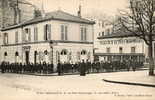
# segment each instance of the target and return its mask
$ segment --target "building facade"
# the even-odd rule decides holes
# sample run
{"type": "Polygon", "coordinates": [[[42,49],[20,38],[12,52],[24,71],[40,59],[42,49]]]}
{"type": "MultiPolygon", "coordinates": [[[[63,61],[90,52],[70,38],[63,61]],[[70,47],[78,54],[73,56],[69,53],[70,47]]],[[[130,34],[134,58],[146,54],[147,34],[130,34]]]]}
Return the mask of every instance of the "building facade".
{"type": "Polygon", "coordinates": [[[93,26],[94,22],[92,21],[87,20],[77,16],[72,15],[62,11],[58,10],[50,13],[45,14],[45,16],[39,17],[36,18],[21,24],[16,25],[12,26],[2,29],[1,38],[1,44],[2,46],[0,50],[1,50],[1,55],[2,59],[1,61],[17,62],[26,63],[38,63],[42,62],[57,64],[60,59],[60,63],[65,63],[69,62],[74,63],[81,61],[82,59],[86,60],[87,59],[91,61],[93,61],[93,26]]]}
{"type": "Polygon", "coordinates": [[[128,59],[133,60],[141,62],[144,62],[148,57],[148,48],[144,41],[141,39],[132,35],[133,34],[128,33],[124,33],[120,32],[121,33],[117,32],[119,33],[114,33],[109,35],[101,36],[103,37],[98,37],[98,41],[96,42],[96,46],[98,47],[95,51],[96,60],[103,61],[112,61],[119,60],[117,61],[130,60],[128,59]]]}

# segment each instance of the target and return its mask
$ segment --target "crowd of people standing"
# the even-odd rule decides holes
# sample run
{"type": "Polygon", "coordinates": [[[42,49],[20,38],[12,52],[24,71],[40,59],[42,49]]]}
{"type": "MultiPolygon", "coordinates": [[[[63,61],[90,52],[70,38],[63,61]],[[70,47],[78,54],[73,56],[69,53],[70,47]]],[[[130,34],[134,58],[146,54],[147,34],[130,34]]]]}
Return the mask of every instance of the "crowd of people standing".
{"type": "Polygon", "coordinates": [[[59,60],[57,66],[55,69],[53,64],[45,63],[47,62],[33,64],[33,63],[24,64],[20,63],[16,63],[2,62],[0,66],[0,69],[2,73],[36,73],[45,74],[58,73],[58,75],[62,75],[66,73],[80,73],[81,76],[85,76],[87,72],[88,73],[92,73],[107,72],[120,71],[124,70],[128,71],[132,70],[135,71],[138,67],[142,67],[143,65],[143,63],[142,62],[130,61],[125,61],[127,60],[121,61],[105,61],[107,62],[101,61],[102,62],[97,61],[91,62],[88,60],[84,61],[83,59],[81,62],[78,62],[74,64],[70,63],[61,63],[59,60]]]}

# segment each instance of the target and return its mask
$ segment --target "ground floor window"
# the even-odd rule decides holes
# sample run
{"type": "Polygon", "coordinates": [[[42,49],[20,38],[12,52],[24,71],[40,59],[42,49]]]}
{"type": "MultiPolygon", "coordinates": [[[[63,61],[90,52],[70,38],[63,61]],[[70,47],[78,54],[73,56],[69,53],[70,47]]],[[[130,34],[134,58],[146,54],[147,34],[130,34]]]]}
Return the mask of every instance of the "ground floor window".
{"type": "Polygon", "coordinates": [[[17,52],[15,52],[15,62],[19,62],[19,53],[17,52]]]}
{"type": "Polygon", "coordinates": [[[66,49],[63,49],[61,52],[60,58],[60,62],[63,63],[67,63],[68,61],[67,53],[68,55],[68,53],[66,49]]]}
{"type": "Polygon", "coordinates": [[[4,61],[6,61],[8,55],[7,52],[4,52],[4,61]]]}

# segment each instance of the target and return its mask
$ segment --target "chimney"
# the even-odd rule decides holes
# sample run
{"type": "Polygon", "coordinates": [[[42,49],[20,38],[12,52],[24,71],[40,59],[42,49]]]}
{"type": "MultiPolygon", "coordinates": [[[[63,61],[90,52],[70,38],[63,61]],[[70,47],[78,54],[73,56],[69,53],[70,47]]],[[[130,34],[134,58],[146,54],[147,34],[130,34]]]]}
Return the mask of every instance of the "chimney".
{"type": "Polygon", "coordinates": [[[45,17],[46,14],[45,13],[44,7],[43,0],[42,1],[41,13],[42,17],[45,17]]]}
{"type": "Polygon", "coordinates": [[[81,17],[81,5],[79,5],[78,16],[79,17],[81,17]]]}

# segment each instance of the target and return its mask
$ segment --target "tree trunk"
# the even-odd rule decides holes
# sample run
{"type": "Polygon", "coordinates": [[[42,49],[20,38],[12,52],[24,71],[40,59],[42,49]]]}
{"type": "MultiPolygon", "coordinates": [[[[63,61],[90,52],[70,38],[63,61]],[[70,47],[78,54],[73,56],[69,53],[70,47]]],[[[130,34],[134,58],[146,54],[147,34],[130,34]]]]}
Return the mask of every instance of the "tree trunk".
{"type": "Polygon", "coordinates": [[[149,58],[149,73],[150,77],[152,75],[154,75],[154,63],[153,56],[153,52],[152,41],[149,46],[148,44],[148,50],[149,48],[148,52],[149,56],[148,54],[149,58]]]}

